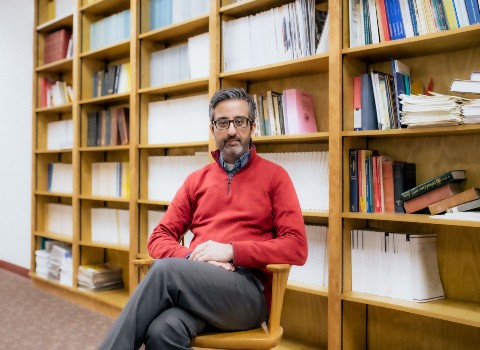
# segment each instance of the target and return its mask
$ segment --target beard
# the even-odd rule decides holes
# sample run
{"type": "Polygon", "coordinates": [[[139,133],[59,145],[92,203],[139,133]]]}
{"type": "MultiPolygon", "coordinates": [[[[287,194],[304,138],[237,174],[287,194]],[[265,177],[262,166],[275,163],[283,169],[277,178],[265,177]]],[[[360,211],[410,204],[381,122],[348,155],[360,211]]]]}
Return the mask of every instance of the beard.
{"type": "Polygon", "coordinates": [[[251,138],[249,137],[242,140],[238,135],[231,138],[226,138],[217,140],[217,146],[221,153],[224,160],[228,163],[232,164],[246,152],[247,152],[250,146],[251,138]],[[233,143],[230,141],[237,141],[233,143]]]}

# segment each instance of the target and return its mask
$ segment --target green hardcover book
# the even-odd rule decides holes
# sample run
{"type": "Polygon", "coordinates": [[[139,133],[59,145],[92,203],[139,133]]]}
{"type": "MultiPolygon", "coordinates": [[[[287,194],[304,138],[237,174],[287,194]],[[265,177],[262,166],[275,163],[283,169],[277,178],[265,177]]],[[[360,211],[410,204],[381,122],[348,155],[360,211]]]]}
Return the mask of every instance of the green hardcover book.
{"type": "Polygon", "coordinates": [[[465,170],[451,170],[435,177],[430,179],[423,183],[413,188],[402,193],[400,198],[404,202],[427,192],[443,185],[450,182],[465,180],[466,179],[465,170]]]}

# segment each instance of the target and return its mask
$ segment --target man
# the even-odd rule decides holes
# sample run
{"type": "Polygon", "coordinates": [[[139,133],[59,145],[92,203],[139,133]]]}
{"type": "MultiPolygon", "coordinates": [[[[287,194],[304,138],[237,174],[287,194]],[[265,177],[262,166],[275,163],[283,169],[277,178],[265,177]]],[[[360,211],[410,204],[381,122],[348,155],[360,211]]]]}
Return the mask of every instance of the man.
{"type": "Polygon", "coordinates": [[[242,89],[233,88],[216,91],[209,105],[210,127],[218,148],[212,155],[215,161],[189,175],[177,192],[166,213],[151,235],[148,244],[149,255],[157,259],[146,276],[138,286],[99,349],[138,349],[144,342],[147,349],[190,349],[190,340],[208,327],[232,331],[256,328],[266,320],[271,296],[271,276],[266,269],[268,263],[284,263],[304,265],[307,255],[306,233],[299,202],[290,178],[283,168],[258,156],[251,140],[255,130],[255,104],[251,96],[242,89]],[[189,247],[181,246],[178,241],[189,228],[195,234],[189,247]]]}

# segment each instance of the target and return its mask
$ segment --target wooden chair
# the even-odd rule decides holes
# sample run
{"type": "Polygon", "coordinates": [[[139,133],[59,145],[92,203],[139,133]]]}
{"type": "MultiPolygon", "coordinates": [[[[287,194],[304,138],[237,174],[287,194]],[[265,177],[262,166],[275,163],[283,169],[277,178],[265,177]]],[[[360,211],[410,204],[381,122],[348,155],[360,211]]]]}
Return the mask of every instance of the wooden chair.
{"type": "MultiPolygon", "coordinates": [[[[290,269],[290,265],[286,264],[271,264],[266,266],[273,274],[272,294],[271,307],[267,326],[245,331],[231,332],[202,333],[192,340],[191,346],[195,348],[222,349],[271,349],[278,345],[283,335],[283,329],[280,324],[281,314],[283,303],[283,299],[290,269]]],[[[133,262],[135,266],[139,267],[141,278],[147,273],[154,259],[150,258],[136,259],[133,262]]]]}

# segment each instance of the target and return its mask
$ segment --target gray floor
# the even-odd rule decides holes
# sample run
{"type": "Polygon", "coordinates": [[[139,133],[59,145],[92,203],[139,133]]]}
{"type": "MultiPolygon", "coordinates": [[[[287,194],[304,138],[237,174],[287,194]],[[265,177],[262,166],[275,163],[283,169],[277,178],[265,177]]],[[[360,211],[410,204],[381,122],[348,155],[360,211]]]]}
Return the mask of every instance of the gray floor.
{"type": "Polygon", "coordinates": [[[57,297],[35,287],[29,279],[0,268],[0,349],[62,350],[83,350],[96,349],[113,322],[113,319],[97,313],[62,298],[57,297]]]}

